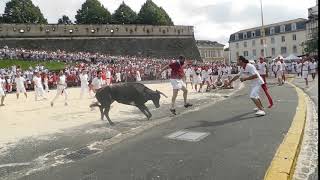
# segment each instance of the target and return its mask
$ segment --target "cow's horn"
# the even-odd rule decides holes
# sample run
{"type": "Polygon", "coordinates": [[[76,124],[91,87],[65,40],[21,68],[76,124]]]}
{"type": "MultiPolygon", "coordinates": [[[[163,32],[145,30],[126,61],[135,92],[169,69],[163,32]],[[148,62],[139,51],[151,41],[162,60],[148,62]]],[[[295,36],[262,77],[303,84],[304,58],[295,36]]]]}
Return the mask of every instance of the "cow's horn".
{"type": "Polygon", "coordinates": [[[167,98],[168,98],[165,94],[157,90],[155,91],[157,92],[167,98]]]}

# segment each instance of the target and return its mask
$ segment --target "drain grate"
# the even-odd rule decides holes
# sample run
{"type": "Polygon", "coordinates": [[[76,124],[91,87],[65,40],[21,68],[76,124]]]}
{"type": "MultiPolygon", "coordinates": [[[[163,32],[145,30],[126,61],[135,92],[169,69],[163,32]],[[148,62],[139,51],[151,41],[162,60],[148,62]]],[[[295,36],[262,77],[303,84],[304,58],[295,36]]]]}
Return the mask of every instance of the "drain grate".
{"type": "Polygon", "coordinates": [[[99,150],[92,150],[86,147],[85,148],[79,149],[79,150],[69,154],[65,156],[66,159],[73,160],[79,160],[84,158],[92,154],[99,152],[99,150]]]}
{"type": "Polygon", "coordinates": [[[166,136],[166,138],[178,140],[188,141],[192,142],[196,142],[201,140],[208,136],[211,133],[207,132],[200,132],[192,131],[180,130],[166,136]]]}

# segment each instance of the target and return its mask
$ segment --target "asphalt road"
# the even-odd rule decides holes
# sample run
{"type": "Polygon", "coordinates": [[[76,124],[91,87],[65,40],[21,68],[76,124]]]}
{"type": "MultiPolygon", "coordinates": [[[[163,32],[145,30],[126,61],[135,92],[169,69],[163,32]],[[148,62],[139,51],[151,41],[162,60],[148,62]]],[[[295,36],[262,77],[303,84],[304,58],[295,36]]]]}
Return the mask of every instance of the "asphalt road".
{"type": "MultiPolygon", "coordinates": [[[[244,89],[234,96],[226,100],[202,109],[177,116],[173,120],[150,129],[136,136],[127,139],[121,143],[115,144],[108,149],[96,154],[89,155],[85,158],[77,159],[77,156],[67,157],[75,162],[54,167],[25,176],[20,179],[41,180],[74,180],[98,180],[102,179],[119,180],[210,180],[214,179],[229,180],[240,179],[249,180],[262,179],[278,147],[289,128],[296,110],[297,102],[296,90],[288,85],[269,87],[275,102],[275,107],[266,111],[267,115],[259,118],[254,115],[252,102],[248,98],[248,88],[244,89]],[[166,136],[179,130],[184,130],[210,133],[207,137],[197,142],[168,139],[166,136]]],[[[84,150],[78,154],[89,153],[84,150]]]]}

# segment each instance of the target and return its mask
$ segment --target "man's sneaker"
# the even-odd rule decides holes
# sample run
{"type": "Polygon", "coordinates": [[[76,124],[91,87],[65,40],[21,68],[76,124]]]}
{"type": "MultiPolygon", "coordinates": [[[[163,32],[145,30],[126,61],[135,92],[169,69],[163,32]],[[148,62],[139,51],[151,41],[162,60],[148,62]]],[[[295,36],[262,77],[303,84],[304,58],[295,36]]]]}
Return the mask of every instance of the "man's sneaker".
{"type": "Polygon", "coordinates": [[[261,110],[258,110],[255,114],[259,116],[263,116],[267,114],[263,111],[261,110]]]}
{"type": "Polygon", "coordinates": [[[254,109],[252,110],[256,112],[260,110],[258,108],[254,108],[254,109]]]}
{"type": "Polygon", "coordinates": [[[67,106],[68,106],[68,103],[66,101],[64,105],[67,106]]]}
{"type": "Polygon", "coordinates": [[[193,106],[192,104],[188,103],[187,103],[183,106],[186,108],[193,106]]]}
{"type": "Polygon", "coordinates": [[[170,109],[170,112],[174,115],[176,115],[176,110],[174,109],[170,109]]]}

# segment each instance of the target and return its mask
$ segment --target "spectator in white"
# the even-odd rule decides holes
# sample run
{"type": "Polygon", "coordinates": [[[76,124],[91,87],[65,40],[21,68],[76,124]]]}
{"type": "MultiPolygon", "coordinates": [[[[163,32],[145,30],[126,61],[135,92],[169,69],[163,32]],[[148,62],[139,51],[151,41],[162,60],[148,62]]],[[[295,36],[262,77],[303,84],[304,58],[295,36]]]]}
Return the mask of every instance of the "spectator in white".
{"type": "Polygon", "coordinates": [[[276,65],[277,61],[275,59],[271,64],[271,69],[273,73],[275,78],[277,78],[277,63],[276,65]]]}
{"type": "Polygon", "coordinates": [[[44,91],[42,83],[41,76],[39,72],[35,72],[35,76],[33,78],[34,87],[35,91],[35,101],[39,100],[38,99],[38,97],[42,97],[43,99],[47,99],[44,95],[44,91]]]}
{"type": "Polygon", "coordinates": [[[283,72],[283,67],[280,60],[280,57],[277,58],[276,66],[277,70],[276,71],[278,81],[278,85],[280,86],[284,84],[282,83],[284,83],[282,78],[283,72]]]}
{"type": "Polygon", "coordinates": [[[136,73],[136,81],[139,82],[141,81],[141,76],[139,70],[137,70],[136,73]]]}
{"type": "Polygon", "coordinates": [[[282,67],[282,82],[284,83],[286,81],[285,74],[287,71],[287,67],[283,60],[283,59],[280,60],[282,67]]]}
{"type": "Polygon", "coordinates": [[[111,80],[112,76],[111,78],[111,72],[109,68],[107,68],[106,75],[106,83],[107,85],[111,85],[111,80]]]}
{"type": "Polygon", "coordinates": [[[302,78],[302,62],[300,61],[298,61],[297,68],[297,73],[298,77],[301,76],[302,78]]]}
{"type": "Polygon", "coordinates": [[[196,69],[193,75],[193,83],[195,87],[195,91],[197,92],[201,92],[202,86],[202,81],[201,72],[201,68],[197,68],[196,66],[196,69]],[[198,85],[200,86],[198,91],[198,85]]]}
{"type": "Polygon", "coordinates": [[[259,61],[257,65],[258,68],[257,69],[260,75],[263,79],[266,84],[266,78],[268,75],[268,70],[267,65],[264,59],[265,58],[260,57],[259,60],[259,61]]]}
{"type": "Polygon", "coordinates": [[[66,90],[67,86],[66,79],[66,77],[63,71],[61,71],[59,72],[57,87],[57,91],[56,95],[52,101],[51,102],[51,107],[53,107],[54,103],[58,98],[60,95],[64,95],[65,97],[65,101],[64,105],[67,106],[68,104],[67,102],[68,98],[68,94],[66,90]]]}
{"type": "Polygon", "coordinates": [[[0,106],[4,106],[5,93],[4,88],[5,90],[5,81],[2,75],[0,74],[1,75],[0,78],[0,98],[1,96],[0,106]]]}
{"type": "Polygon", "coordinates": [[[161,81],[164,80],[168,79],[167,78],[167,70],[164,70],[161,74],[161,81]]]}
{"type": "Polygon", "coordinates": [[[263,107],[261,101],[259,97],[259,92],[262,84],[264,84],[264,82],[262,78],[259,74],[254,65],[250,64],[249,61],[242,56],[239,56],[238,62],[241,67],[242,67],[238,75],[235,76],[229,83],[238,79],[239,77],[241,82],[248,81],[246,80],[251,80],[252,82],[250,97],[256,106],[257,108],[253,109],[256,111],[256,115],[260,116],[264,116],[266,114],[263,109],[263,107]],[[244,74],[247,77],[243,77],[244,74]]]}
{"type": "Polygon", "coordinates": [[[118,70],[116,74],[116,83],[122,82],[121,81],[121,74],[119,70],[118,70]]]}
{"type": "Polygon", "coordinates": [[[302,70],[302,78],[305,79],[306,85],[307,88],[308,86],[308,76],[310,67],[309,64],[308,57],[306,57],[303,59],[302,70]]]}
{"type": "MultiPolygon", "coordinates": [[[[228,64],[227,63],[225,71],[227,78],[227,79],[229,83],[232,78],[232,73],[231,75],[232,71],[231,73],[232,69],[232,67],[228,64]]],[[[232,83],[231,85],[230,83],[229,88],[233,88],[232,83]]]]}
{"type": "Polygon", "coordinates": [[[49,93],[49,89],[48,82],[49,81],[48,74],[45,73],[43,77],[43,83],[45,88],[45,92],[48,93],[49,93]]]}
{"type": "Polygon", "coordinates": [[[193,88],[192,76],[193,72],[191,67],[188,67],[186,70],[185,74],[186,78],[186,89],[188,87],[188,83],[192,84],[191,85],[192,90],[193,88]]]}
{"type": "Polygon", "coordinates": [[[81,86],[80,99],[84,98],[83,97],[84,92],[85,93],[89,93],[89,89],[88,84],[89,84],[88,81],[88,75],[85,70],[82,70],[82,72],[79,76],[81,85],[79,86],[81,86]]]}
{"type": "Polygon", "coordinates": [[[20,72],[18,72],[14,81],[16,86],[16,93],[17,99],[19,99],[19,95],[20,93],[24,93],[24,94],[27,99],[27,94],[25,86],[26,86],[26,82],[25,78],[21,76],[20,72]]]}
{"type": "Polygon", "coordinates": [[[309,66],[310,66],[310,72],[312,76],[312,79],[315,80],[316,75],[317,71],[316,73],[317,68],[317,64],[314,59],[312,59],[309,66]]]}
{"type": "Polygon", "coordinates": [[[98,89],[100,89],[104,84],[104,83],[101,76],[102,76],[102,72],[100,71],[97,72],[97,77],[96,77],[93,79],[91,85],[92,83],[92,88],[95,93],[98,89]]]}
{"type": "Polygon", "coordinates": [[[206,92],[209,92],[210,84],[210,80],[208,72],[206,68],[203,68],[202,72],[201,70],[202,82],[202,87],[205,83],[207,85],[206,90],[206,92]]]}

